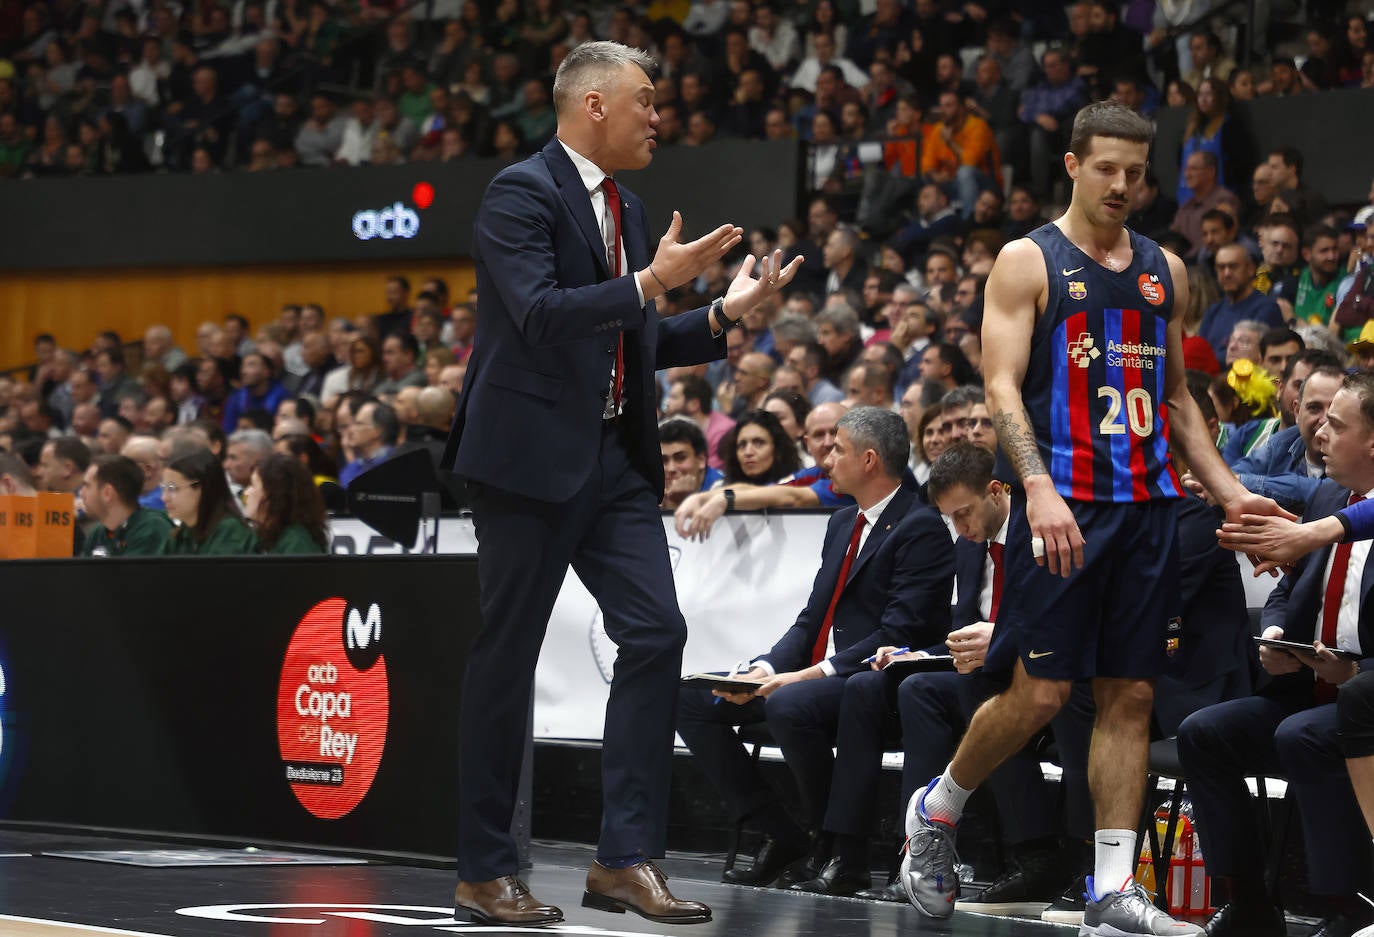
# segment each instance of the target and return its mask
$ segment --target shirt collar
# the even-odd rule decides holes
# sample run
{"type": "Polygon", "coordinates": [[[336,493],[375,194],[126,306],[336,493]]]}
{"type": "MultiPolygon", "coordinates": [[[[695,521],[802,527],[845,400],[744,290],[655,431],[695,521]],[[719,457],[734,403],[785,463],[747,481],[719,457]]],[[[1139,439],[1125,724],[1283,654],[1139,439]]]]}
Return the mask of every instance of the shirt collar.
{"type": "Polygon", "coordinates": [[[590,194],[600,190],[603,181],[608,175],[589,159],[575,151],[560,139],[557,140],[569,157],[578,173],[586,191],[590,194]]]}
{"type": "Polygon", "coordinates": [[[901,485],[898,485],[886,496],[867,509],[861,509],[860,512],[865,518],[867,523],[871,524],[875,524],[895,496],[901,485]]]}
{"type": "Polygon", "coordinates": [[[1008,531],[1010,514],[1008,513],[1007,517],[1003,520],[1002,524],[992,542],[1005,546],[1008,531]]]}

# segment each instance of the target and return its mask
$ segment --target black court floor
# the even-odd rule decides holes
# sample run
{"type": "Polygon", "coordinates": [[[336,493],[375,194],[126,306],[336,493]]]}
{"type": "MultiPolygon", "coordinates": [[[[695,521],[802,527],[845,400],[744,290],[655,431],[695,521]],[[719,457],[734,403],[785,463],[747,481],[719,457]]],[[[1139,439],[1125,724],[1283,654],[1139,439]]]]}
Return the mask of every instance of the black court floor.
{"type": "Polygon", "coordinates": [[[70,937],[120,935],[132,937],[393,937],[450,934],[548,933],[597,937],[759,935],[766,937],[806,937],[826,935],[922,933],[998,937],[1049,937],[1074,933],[1060,926],[957,913],[950,922],[929,921],[909,906],[788,894],[779,891],[725,886],[718,882],[720,858],[671,857],[662,864],[676,894],[710,903],[716,915],[711,923],[677,927],[655,924],[636,917],[583,909],[580,904],[585,873],[592,854],[586,847],[535,844],[530,882],[538,897],[563,907],[567,923],[554,928],[528,929],[457,924],[451,917],[454,874],[451,870],[375,862],[353,865],[149,868],[54,857],[53,851],[188,849],[184,844],[0,830],[0,937],[70,937]]]}

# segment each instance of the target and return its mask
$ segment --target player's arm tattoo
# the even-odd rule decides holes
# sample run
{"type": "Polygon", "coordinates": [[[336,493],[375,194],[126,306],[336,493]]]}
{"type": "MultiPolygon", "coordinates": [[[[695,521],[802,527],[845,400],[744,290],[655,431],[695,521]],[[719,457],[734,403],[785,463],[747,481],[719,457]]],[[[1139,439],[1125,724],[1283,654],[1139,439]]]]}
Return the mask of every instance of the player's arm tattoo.
{"type": "Polygon", "coordinates": [[[1018,415],[999,409],[993,416],[997,436],[1001,446],[1019,477],[1023,480],[1034,475],[1048,474],[1045,468],[1035,441],[1025,428],[1030,425],[1029,415],[1023,409],[1018,415]]]}

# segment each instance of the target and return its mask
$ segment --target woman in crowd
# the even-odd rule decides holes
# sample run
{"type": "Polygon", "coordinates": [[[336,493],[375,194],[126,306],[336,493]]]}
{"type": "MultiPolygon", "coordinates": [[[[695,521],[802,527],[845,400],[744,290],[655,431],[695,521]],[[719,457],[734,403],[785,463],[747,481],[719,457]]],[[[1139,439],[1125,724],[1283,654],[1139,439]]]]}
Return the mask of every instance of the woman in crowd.
{"type": "Polygon", "coordinates": [[[323,499],[327,510],[342,510],[347,506],[344,490],[337,482],[338,471],[336,463],[311,436],[301,433],[294,433],[283,436],[274,442],[274,451],[292,458],[301,464],[311,476],[323,499]]]}
{"type": "Polygon", "coordinates": [[[163,471],[163,494],[168,516],[180,525],[172,533],[164,549],[166,555],[238,555],[258,553],[258,541],[241,517],[238,506],[230,492],[223,467],[209,450],[199,449],[171,460],[163,471]]]}
{"type": "Polygon", "coordinates": [[[361,391],[369,394],[383,380],[384,374],[382,364],[380,347],[372,338],[359,336],[351,343],[349,354],[348,390],[361,391]]]}
{"type": "Polygon", "coordinates": [[[1174,79],[1167,83],[1165,91],[1165,105],[1172,108],[1191,108],[1195,106],[1196,100],[1196,94],[1191,85],[1180,79],[1174,79]]]}
{"type": "MultiPolygon", "coordinates": [[[[1216,158],[1218,169],[1217,184],[1233,190],[1246,179],[1254,163],[1253,149],[1245,129],[1231,112],[1231,98],[1227,83],[1218,78],[1208,77],[1199,83],[1194,104],[1185,129],[1180,159],[1181,167],[1194,152],[1209,152],[1216,158]]],[[[1180,172],[1176,199],[1181,206],[1192,198],[1192,190],[1186,185],[1180,172]]]]}
{"type": "Polygon", "coordinates": [[[1184,360],[1186,368],[1201,371],[1211,376],[1218,375],[1220,365],[1209,342],[1197,333],[1207,308],[1217,301],[1219,292],[1215,277],[1198,265],[1188,267],[1189,300],[1182,319],[1184,360]]]}
{"type": "Polygon", "coordinates": [[[322,554],[328,551],[327,524],[324,501],[308,469],[291,456],[274,452],[263,459],[254,470],[246,494],[246,514],[255,527],[263,552],[274,554],[322,554]]]}
{"type": "Polygon", "coordinates": [[[917,458],[913,473],[920,484],[925,484],[929,477],[931,466],[943,451],[945,444],[945,439],[942,434],[942,411],[940,406],[935,405],[926,408],[918,421],[916,451],[917,458]]]}
{"type": "Polygon", "coordinates": [[[777,418],[785,433],[795,441],[804,467],[810,467],[814,462],[805,447],[805,421],[812,407],[807,397],[793,390],[773,390],[765,397],[763,408],[777,418]]]}
{"type": "Polygon", "coordinates": [[[757,485],[771,485],[801,470],[801,461],[794,440],[787,436],[777,418],[766,410],[752,409],[744,412],[735,426],[720,439],[719,452],[725,464],[725,485],[742,482],[757,485]]]}

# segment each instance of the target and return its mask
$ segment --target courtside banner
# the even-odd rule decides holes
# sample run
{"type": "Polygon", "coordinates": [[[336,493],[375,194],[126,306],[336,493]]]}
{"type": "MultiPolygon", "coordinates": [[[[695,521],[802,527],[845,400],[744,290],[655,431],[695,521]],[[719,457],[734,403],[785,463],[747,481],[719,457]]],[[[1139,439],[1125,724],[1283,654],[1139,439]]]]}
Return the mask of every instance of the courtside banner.
{"type": "MultiPolygon", "coordinates": [[[[663,516],[678,599],[689,629],[682,672],[725,669],[767,651],[803,608],[819,565],[828,512],[784,513],[728,515],[720,520],[705,543],[684,540],[675,533],[672,514],[663,516]]],[[[535,738],[600,740],[615,654],[599,607],[570,570],[555,607],[536,674],[535,738]]],[[[332,523],[334,553],[380,555],[414,551],[418,544],[406,549],[380,536],[353,518],[335,518],[332,523]]],[[[439,553],[475,554],[476,542],[470,517],[442,518],[436,540],[439,553]]]]}

